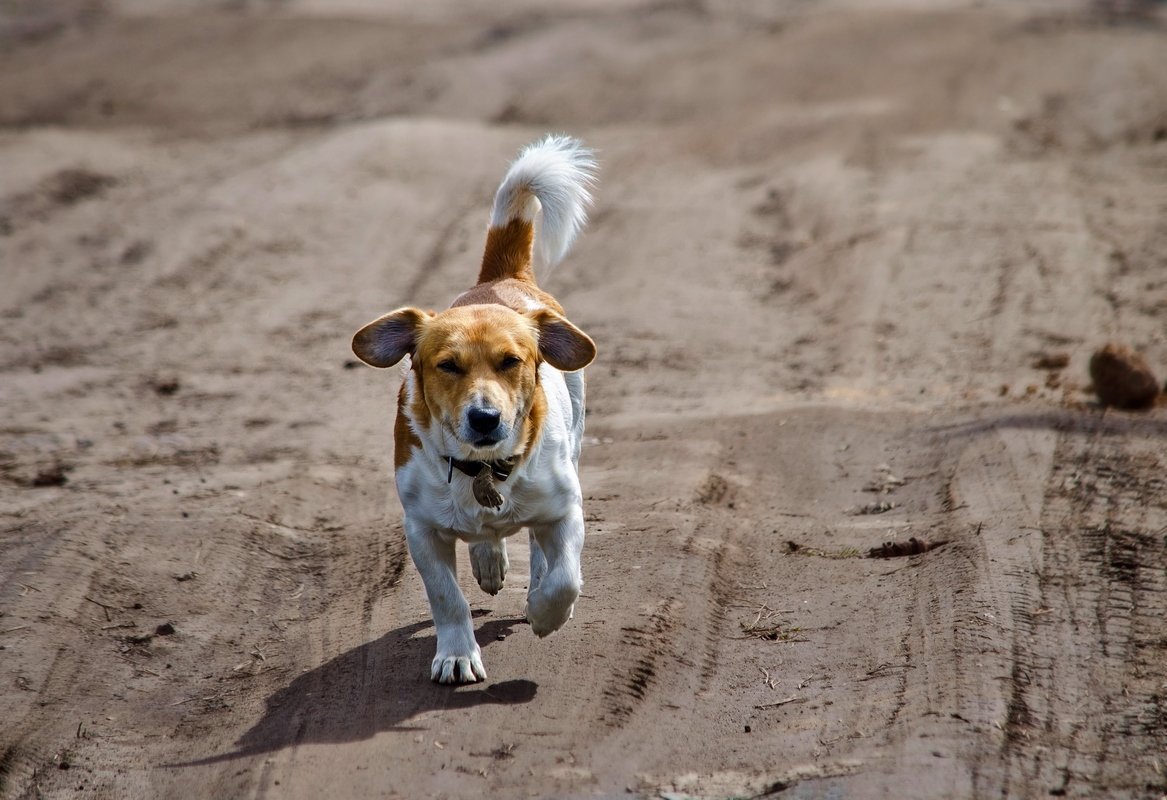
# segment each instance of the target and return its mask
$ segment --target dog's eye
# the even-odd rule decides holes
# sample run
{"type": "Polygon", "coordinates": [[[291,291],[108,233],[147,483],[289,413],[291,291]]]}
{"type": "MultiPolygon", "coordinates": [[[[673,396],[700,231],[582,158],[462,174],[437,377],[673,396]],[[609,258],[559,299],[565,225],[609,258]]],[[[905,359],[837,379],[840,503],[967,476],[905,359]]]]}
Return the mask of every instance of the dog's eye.
{"type": "Polygon", "coordinates": [[[508,355],[501,361],[499,369],[503,371],[509,370],[521,364],[523,360],[518,357],[513,355],[508,355]]]}
{"type": "Polygon", "coordinates": [[[436,365],[439,370],[448,374],[457,375],[462,374],[462,370],[458,366],[456,362],[452,359],[447,359],[440,362],[436,365]]]}

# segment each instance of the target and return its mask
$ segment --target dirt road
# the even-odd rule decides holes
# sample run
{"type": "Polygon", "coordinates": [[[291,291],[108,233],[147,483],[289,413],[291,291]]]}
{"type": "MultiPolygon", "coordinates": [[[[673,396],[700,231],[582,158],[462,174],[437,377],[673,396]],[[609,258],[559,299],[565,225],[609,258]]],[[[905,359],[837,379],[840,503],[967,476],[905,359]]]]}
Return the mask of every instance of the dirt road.
{"type": "Polygon", "coordinates": [[[1132,343],[1167,374],[1167,33],[1158,21],[1108,17],[1072,4],[638,2],[617,0],[542,3],[80,2],[10,4],[0,23],[0,798],[641,797],[1160,797],[1167,793],[1167,410],[1102,413],[1086,390],[1089,352],[1111,337],[1132,343]],[[525,545],[514,543],[507,589],[491,599],[461,569],[491,680],[455,690],[428,682],[434,637],[420,581],[407,559],[390,478],[394,372],[357,367],[347,346],[354,329],[403,303],[443,307],[475,274],[492,193],[516,148],[548,129],[577,134],[599,149],[603,169],[594,218],[569,259],[544,282],[601,348],[589,375],[589,436],[581,467],[589,522],[584,595],[566,629],[537,641],[523,621],[525,545]],[[868,548],[913,537],[940,546],[913,556],[867,559],[868,548]]]}

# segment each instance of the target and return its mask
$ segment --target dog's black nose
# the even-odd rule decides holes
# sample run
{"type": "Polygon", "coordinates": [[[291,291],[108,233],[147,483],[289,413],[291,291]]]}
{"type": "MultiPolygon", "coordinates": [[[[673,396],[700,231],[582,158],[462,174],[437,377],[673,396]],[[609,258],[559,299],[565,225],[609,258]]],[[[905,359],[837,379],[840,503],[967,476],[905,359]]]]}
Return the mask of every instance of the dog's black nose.
{"type": "Polygon", "coordinates": [[[468,421],[471,428],[477,433],[485,435],[491,433],[498,427],[501,417],[500,411],[488,409],[471,408],[468,413],[468,421]]]}

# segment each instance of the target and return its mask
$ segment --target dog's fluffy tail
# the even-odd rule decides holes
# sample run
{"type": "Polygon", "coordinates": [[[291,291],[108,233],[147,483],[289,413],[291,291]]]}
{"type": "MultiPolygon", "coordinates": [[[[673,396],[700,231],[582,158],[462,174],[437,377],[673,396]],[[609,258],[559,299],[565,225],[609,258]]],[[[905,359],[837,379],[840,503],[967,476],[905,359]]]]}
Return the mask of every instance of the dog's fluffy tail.
{"type": "Polygon", "coordinates": [[[542,224],[538,243],[545,263],[552,267],[565,256],[576,236],[585,223],[597,166],[593,153],[577,139],[561,135],[548,135],[524,148],[509,169],[495,196],[480,282],[515,276],[534,281],[531,260],[536,215],[542,209],[542,224]]]}

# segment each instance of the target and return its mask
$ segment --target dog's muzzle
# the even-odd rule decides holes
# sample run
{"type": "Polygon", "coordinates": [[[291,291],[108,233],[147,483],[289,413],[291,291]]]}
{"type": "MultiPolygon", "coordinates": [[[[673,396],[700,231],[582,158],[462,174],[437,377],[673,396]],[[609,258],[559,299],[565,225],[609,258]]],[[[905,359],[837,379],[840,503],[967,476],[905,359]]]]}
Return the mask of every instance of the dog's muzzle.
{"type": "Polygon", "coordinates": [[[476,447],[490,447],[506,438],[508,431],[501,421],[501,412],[495,409],[487,407],[473,407],[468,410],[466,417],[466,425],[471,435],[468,437],[476,447]]]}

